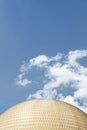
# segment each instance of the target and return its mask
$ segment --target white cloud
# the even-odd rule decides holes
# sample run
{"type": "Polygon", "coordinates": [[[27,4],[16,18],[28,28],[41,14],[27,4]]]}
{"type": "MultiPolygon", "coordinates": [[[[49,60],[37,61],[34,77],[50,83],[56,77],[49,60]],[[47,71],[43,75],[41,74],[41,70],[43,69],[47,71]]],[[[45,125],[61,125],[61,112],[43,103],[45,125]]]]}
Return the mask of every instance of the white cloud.
{"type": "Polygon", "coordinates": [[[32,67],[36,67],[36,71],[38,68],[38,71],[44,70],[43,77],[44,75],[44,79],[42,83],[42,87],[39,91],[38,89],[34,94],[29,94],[29,97],[28,95],[27,99],[38,98],[49,98],[62,100],[66,102],[70,103],[87,112],[87,67],[83,65],[81,65],[80,60],[82,60],[82,58],[87,57],[87,50],[74,50],[76,51],[71,51],[66,55],[59,53],[55,56],[53,57],[49,57],[45,55],[41,55],[32,59],[30,59],[28,63],[24,63],[21,67],[20,69],[20,73],[17,81],[19,85],[25,86],[31,83],[32,85],[32,81],[29,79],[29,72],[34,68],[32,67]],[[68,92],[69,93],[65,92],[66,89],[68,92]],[[72,90],[69,89],[71,88],[72,90]]]}
{"type": "Polygon", "coordinates": [[[25,73],[23,73],[19,75],[18,76],[16,83],[16,84],[21,86],[25,86],[32,83],[29,79],[25,78],[24,77],[25,73]]]}

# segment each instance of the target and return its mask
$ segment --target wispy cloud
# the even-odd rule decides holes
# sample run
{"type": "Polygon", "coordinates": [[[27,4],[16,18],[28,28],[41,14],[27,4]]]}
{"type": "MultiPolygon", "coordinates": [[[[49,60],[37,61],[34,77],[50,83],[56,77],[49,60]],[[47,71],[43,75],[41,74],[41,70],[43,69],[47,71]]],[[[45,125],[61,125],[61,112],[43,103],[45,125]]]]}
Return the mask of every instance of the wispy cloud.
{"type": "Polygon", "coordinates": [[[32,83],[31,82],[31,81],[26,78],[24,78],[25,73],[21,73],[23,74],[18,75],[18,80],[16,81],[17,85],[25,86],[32,83]]]}
{"type": "Polygon", "coordinates": [[[43,70],[44,71],[43,74],[44,78],[42,81],[42,88],[41,88],[34,93],[28,95],[27,99],[38,98],[49,98],[61,100],[72,104],[85,111],[86,113],[87,111],[87,67],[81,64],[82,58],[87,57],[87,50],[74,50],[76,51],[71,51],[66,55],[59,53],[55,56],[53,57],[49,57],[45,55],[41,55],[32,59],[30,59],[28,63],[23,64],[20,69],[20,73],[18,76],[17,83],[22,86],[25,86],[33,83],[33,81],[29,79],[29,72],[34,68],[39,71],[43,70]]]}

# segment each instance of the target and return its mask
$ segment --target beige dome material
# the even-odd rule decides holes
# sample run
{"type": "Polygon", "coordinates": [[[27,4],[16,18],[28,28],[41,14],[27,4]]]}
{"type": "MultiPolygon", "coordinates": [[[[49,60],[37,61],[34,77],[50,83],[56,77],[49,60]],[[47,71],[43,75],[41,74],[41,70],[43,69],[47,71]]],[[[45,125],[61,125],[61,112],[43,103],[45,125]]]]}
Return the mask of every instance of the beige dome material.
{"type": "Polygon", "coordinates": [[[17,105],[16,105],[5,112],[0,116],[0,130],[87,130],[87,115],[83,112],[77,108],[71,105],[60,101],[54,100],[42,99],[44,100],[39,99],[41,100],[32,100],[21,103],[17,105]]]}

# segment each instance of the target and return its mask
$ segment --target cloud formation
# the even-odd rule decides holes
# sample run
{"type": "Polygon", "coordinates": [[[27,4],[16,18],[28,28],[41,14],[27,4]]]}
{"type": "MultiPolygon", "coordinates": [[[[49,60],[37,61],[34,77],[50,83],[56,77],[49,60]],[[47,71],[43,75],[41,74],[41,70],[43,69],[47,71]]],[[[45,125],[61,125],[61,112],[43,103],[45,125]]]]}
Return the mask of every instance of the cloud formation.
{"type": "MultiPolygon", "coordinates": [[[[18,75],[17,84],[23,86],[28,86],[30,83],[32,86],[33,80],[32,78],[30,81],[29,76],[30,72],[34,67],[36,70],[37,71],[43,71],[43,77],[44,77],[42,81],[42,88],[41,88],[34,93],[28,95],[27,99],[40,98],[45,98],[56,99],[64,101],[72,104],[85,111],[86,113],[87,111],[87,68],[86,66],[81,64],[83,60],[83,58],[86,58],[87,56],[87,50],[74,50],[76,51],[71,51],[66,55],[59,53],[55,56],[53,57],[49,57],[45,55],[41,55],[32,59],[30,59],[28,63],[24,63],[21,67],[20,70],[20,74],[18,75]]],[[[38,75],[37,76],[38,78],[38,75]]]]}

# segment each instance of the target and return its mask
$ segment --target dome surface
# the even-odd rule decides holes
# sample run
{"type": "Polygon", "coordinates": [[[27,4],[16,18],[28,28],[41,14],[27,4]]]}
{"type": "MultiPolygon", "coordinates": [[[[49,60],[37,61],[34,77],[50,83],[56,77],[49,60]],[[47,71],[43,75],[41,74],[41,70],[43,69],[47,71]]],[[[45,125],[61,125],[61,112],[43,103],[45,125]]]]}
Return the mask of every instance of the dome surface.
{"type": "Polygon", "coordinates": [[[71,105],[60,101],[54,100],[42,99],[44,100],[39,99],[41,100],[32,100],[28,101],[18,104],[13,107],[9,109],[0,116],[0,130],[87,130],[87,115],[83,112],[77,108],[71,105]]]}

